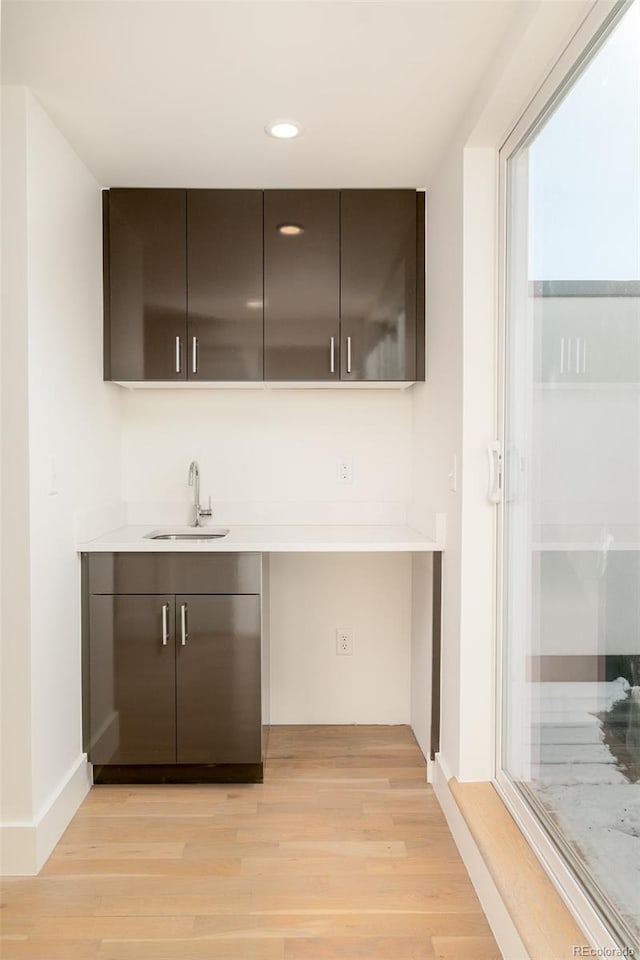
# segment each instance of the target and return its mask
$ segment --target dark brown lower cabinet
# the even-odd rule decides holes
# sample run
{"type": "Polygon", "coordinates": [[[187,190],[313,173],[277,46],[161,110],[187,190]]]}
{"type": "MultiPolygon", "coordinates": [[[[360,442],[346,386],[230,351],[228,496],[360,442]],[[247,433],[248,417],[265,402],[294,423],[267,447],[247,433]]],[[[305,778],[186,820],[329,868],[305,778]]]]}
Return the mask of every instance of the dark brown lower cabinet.
{"type": "Polygon", "coordinates": [[[83,565],[84,619],[85,746],[97,782],[226,781],[262,780],[263,735],[261,685],[261,611],[259,555],[166,555],[103,554],[85,556],[83,565]],[[211,594],[174,592],[191,582],[201,584],[205,579],[211,594]],[[167,592],[136,594],[123,591],[139,589],[139,582],[154,582],[167,592]],[[216,595],[216,571],[223,590],[233,583],[237,589],[256,592],[216,595]],[[119,593],[97,593],[117,581],[119,593]]]}
{"type": "Polygon", "coordinates": [[[126,764],[173,763],[176,759],[175,724],[175,653],[173,615],[174,599],[169,596],[121,596],[95,595],[90,597],[91,664],[89,760],[95,764],[126,764]],[[163,616],[165,625],[166,644],[163,641],[163,616]]]}
{"type": "Polygon", "coordinates": [[[262,746],[260,704],[261,671],[260,664],[260,602],[258,596],[180,596],[176,598],[177,617],[185,622],[184,644],[180,628],[176,657],[176,689],[177,763],[183,763],[260,763],[262,746]]]}

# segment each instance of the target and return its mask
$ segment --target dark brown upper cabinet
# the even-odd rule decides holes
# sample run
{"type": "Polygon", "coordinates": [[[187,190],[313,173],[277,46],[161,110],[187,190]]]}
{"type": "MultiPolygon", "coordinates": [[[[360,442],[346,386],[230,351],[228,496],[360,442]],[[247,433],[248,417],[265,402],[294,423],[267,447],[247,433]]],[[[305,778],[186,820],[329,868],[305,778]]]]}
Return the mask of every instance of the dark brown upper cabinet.
{"type": "Polygon", "coordinates": [[[264,192],[264,320],[265,342],[264,376],[266,380],[317,381],[340,379],[340,265],[339,192],[322,190],[274,190],[264,192]]]}
{"type": "Polygon", "coordinates": [[[162,189],[113,189],[104,193],[104,262],[105,340],[104,365],[105,379],[122,380],[184,380],[186,376],[186,328],[187,309],[186,286],[186,194],[184,190],[162,189]]]}
{"type": "Polygon", "coordinates": [[[424,194],[409,190],[212,190],[112,189],[104,194],[105,319],[105,379],[128,381],[328,381],[406,382],[424,379],[424,194]]]}
{"type": "Polygon", "coordinates": [[[424,379],[424,194],[409,190],[346,190],[341,192],[341,379],[359,381],[408,381],[424,379]]]}
{"type": "Polygon", "coordinates": [[[105,378],[126,381],[173,380],[238,381],[263,379],[262,254],[262,191],[113,189],[105,193],[104,212],[105,236],[105,378]]]}
{"type": "Polygon", "coordinates": [[[254,381],[263,379],[263,276],[262,233],[263,193],[257,190],[187,190],[187,326],[188,348],[187,378],[191,380],[217,381],[254,381]]]}

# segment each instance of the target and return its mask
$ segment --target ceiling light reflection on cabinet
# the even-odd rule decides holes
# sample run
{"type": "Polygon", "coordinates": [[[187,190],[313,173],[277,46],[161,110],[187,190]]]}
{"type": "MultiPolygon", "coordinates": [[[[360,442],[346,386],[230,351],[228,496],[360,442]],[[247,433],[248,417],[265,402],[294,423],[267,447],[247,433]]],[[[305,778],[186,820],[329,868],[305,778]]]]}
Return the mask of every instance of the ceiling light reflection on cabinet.
{"type": "Polygon", "coordinates": [[[304,229],[302,225],[290,223],[292,224],[282,224],[278,225],[277,230],[281,235],[288,236],[298,236],[304,233],[304,229]]]}

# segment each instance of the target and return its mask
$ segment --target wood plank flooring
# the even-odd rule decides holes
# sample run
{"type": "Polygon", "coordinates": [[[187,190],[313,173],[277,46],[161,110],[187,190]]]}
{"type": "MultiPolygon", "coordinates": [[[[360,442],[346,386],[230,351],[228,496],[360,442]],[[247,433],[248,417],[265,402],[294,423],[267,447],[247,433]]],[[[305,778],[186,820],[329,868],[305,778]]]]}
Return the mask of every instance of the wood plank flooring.
{"type": "Polygon", "coordinates": [[[218,960],[496,960],[500,954],[431,788],[425,781],[424,761],[410,729],[402,726],[272,727],[264,785],[101,786],[93,788],[38,877],[2,880],[2,960],[218,960]]]}

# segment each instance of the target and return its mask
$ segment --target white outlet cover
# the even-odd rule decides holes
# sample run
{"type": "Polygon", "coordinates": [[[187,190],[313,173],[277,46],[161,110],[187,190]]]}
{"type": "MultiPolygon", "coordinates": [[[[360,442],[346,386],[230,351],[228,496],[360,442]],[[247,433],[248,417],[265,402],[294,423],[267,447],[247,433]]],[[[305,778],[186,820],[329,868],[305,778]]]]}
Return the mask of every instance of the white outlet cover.
{"type": "Polygon", "coordinates": [[[353,484],[354,466],[354,461],[352,456],[343,456],[339,458],[337,465],[337,482],[343,484],[353,484]]]}

